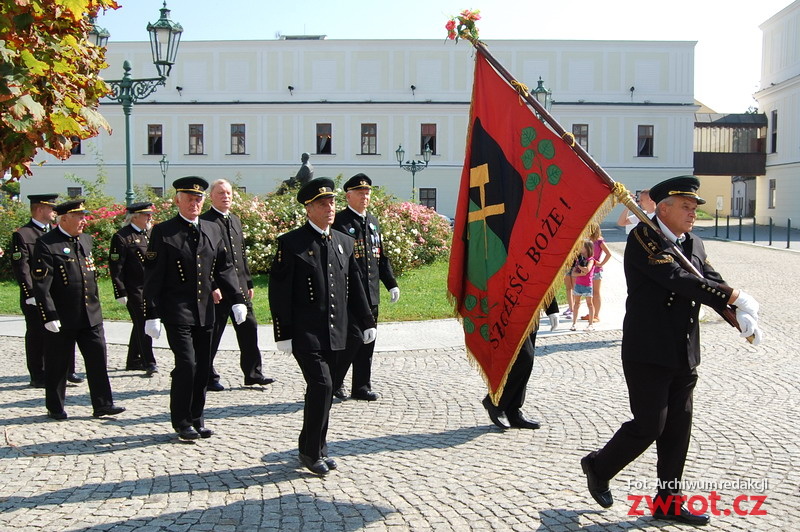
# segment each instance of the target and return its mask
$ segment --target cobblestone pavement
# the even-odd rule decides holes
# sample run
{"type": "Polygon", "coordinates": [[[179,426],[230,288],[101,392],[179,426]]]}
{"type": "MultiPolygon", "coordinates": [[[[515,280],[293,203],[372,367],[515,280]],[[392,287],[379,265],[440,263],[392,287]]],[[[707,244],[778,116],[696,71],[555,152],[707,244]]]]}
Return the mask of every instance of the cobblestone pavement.
{"type": "MultiPolygon", "coordinates": [[[[85,384],[67,389],[68,421],[57,422],[46,419],[42,391],[28,387],[21,338],[0,337],[0,421],[3,443],[0,449],[0,530],[298,530],[321,531],[388,530],[679,530],[681,526],[630,514],[629,496],[654,494],[655,450],[649,450],[611,482],[617,502],[609,511],[600,508],[589,498],[579,464],[580,457],[603,444],[629,415],[619,356],[620,330],[542,337],[526,405],[528,414],[543,421],[540,431],[500,430],[491,425],[480,402],[485,387],[461,348],[381,352],[375,360],[374,386],[383,396],[375,403],[348,401],[334,403],[329,435],[331,455],[339,461],[339,470],[319,479],[298,466],[296,444],[301,422],[304,384],[292,357],[265,352],[269,374],[279,378],[274,385],[253,389],[241,387],[237,357],[229,350],[216,357],[228,391],[208,394],[207,423],[217,435],[193,444],[178,443],[168,423],[169,351],[159,350],[162,372],[151,380],[123,370],[126,346],[110,345],[109,368],[116,401],[129,409],[116,419],[93,419],[85,384]]],[[[800,271],[800,254],[725,242],[706,242],[712,261],[733,285],[745,288],[761,301],[766,344],[753,348],[714,315],[708,317],[702,331],[704,354],[695,401],[695,424],[684,480],[700,483],[687,494],[708,497],[716,490],[719,509],[733,509],[736,496],[767,496],[760,515],[721,515],[713,518],[709,530],[790,530],[800,521],[798,498],[800,463],[796,423],[798,411],[797,302],[800,296],[794,272],[800,271]]],[[[756,500],[740,503],[741,510],[754,510],[756,500]]],[[[604,291],[624,291],[624,286],[604,285],[604,291]]],[[[615,252],[622,253],[622,243],[611,243],[615,252]]]]}

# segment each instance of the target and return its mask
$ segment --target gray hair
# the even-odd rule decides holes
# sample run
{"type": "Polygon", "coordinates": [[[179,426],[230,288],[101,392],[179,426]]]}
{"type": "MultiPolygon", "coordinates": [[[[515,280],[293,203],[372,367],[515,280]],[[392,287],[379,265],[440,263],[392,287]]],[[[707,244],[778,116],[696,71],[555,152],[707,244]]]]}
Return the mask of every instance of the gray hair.
{"type": "Polygon", "coordinates": [[[233,188],[231,184],[228,180],[224,179],[217,179],[210,185],[209,190],[209,194],[213,193],[213,192],[217,186],[219,186],[223,184],[227,184],[232,190],[233,188]]]}

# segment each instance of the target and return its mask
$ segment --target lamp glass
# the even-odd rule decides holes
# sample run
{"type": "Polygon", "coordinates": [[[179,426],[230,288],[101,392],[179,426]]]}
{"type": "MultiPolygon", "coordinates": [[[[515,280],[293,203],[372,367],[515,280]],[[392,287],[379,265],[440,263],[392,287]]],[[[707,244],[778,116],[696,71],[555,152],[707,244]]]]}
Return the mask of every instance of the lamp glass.
{"type": "Polygon", "coordinates": [[[425,148],[423,151],[423,158],[426,165],[428,164],[431,158],[432,152],[430,145],[426,144],[425,148]]]}
{"type": "Polygon", "coordinates": [[[404,159],[405,151],[403,150],[401,144],[396,151],[396,156],[398,163],[402,163],[403,159],[404,159]]]}

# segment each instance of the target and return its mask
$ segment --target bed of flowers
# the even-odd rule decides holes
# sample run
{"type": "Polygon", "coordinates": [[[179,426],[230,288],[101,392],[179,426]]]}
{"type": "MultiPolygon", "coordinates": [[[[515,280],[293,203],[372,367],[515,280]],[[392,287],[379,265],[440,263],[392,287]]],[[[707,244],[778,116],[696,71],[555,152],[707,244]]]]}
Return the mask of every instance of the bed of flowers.
{"type": "MultiPolygon", "coordinates": [[[[430,208],[408,202],[401,202],[375,187],[370,211],[378,217],[384,237],[383,245],[384,251],[391,261],[394,271],[398,274],[448,256],[452,229],[448,221],[430,208]]],[[[305,223],[305,211],[295,200],[295,190],[285,194],[270,193],[258,196],[235,191],[233,210],[242,220],[249,266],[252,274],[268,274],[276,249],[276,239],[280,235],[305,223]]],[[[88,224],[86,230],[94,239],[94,258],[100,275],[107,276],[110,238],[123,224],[126,212],[124,204],[114,203],[105,195],[91,194],[86,197],[87,209],[92,212],[87,216],[88,224]]],[[[28,221],[30,213],[27,202],[5,201],[0,204],[0,246],[8,252],[12,232],[28,221]]],[[[137,190],[135,201],[152,201],[154,205],[154,223],[176,216],[177,210],[171,198],[159,198],[137,190]]],[[[12,278],[9,252],[0,258],[0,277],[7,279],[12,278]]],[[[341,209],[347,204],[341,191],[336,206],[341,209]]],[[[210,208],[210,200],[206,199],[203,210],[210,208]]]]}

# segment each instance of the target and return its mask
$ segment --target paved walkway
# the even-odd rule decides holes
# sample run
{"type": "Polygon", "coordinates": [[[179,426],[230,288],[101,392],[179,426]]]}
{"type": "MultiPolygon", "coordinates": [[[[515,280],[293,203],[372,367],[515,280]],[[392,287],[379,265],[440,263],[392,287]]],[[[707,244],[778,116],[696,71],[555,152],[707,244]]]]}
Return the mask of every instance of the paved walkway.
{"type": "MultiPolygon", "coordinates": [[[[651,448],[611,483],[617,503],[604,511],[589,498],[578,462],[582,455],[604,443],[629,415],[619,359],[619,305],[625,296],[620,263],[612,260],[606,269],[602,329],[592,332],[546,332],[541,335],[525,410],[544,424],[539,431],[501,431],[491,425],[479,401],[486,391],[480,378],[468,362],[454,320],[380,325],[373,384],[382,397],[375,403],[345,401],[334,404],[329,434],[330,450],[341,469],[319,479],[298,466],[295,446],[302,418],[304,383],[293,358],[273,351],[266,332],[261,333],[267,371],[278,379],[272,386],[243,388],[234,351],[224,351],[217,358],[227,391],[208,394],[207,423],[218,434],[193,444],[179,444],[168,423],[168,371],[149,379],[123,370],[126,342],[110,344],[109,367],[116,401],[129,409],[116,419],[93,419],[85,385],[67,389],[68,422],[54,422],[45,418],[42,391],[27,387],[20,322],[7,317],[0,321],[0,424],[4,443],[0,449],[0,530],[211,530],[230,531],[271,530],[576,530],[681,529],[645,515],[629,515],[632,496],[653,495],[655,452],[651,448]]],[[[702,330],[704,355],[695,402],[695,428],[684,479],[699,484],[688,493],[708,498],[716,491],[719,509],[733,509],[736,496],[767,496],[760,515],[719,515],[706,530],[789,530],[799,521],[800,450],[795,423],[800,395],[797,320],[792,311],[800,297],[796,279],[788,273],[800,269],[800,254],[741,244],[713,241],[706,243],[713,262],[733,285],[741,286],[761,300],[766,345],[751,347],[714,315],[708,316],[702,330]]],[[[163,369],[168,369],[171,353],[159,348],[157,355],[163,369]]],[[[740,502],[739,510],[754,510],[756,500],[740,502]]],[[[125,331],[110,323],[109,339],[125,331]]],[[[612,241],[611,248],[621,257],[624,244],[612,241]]]]}

